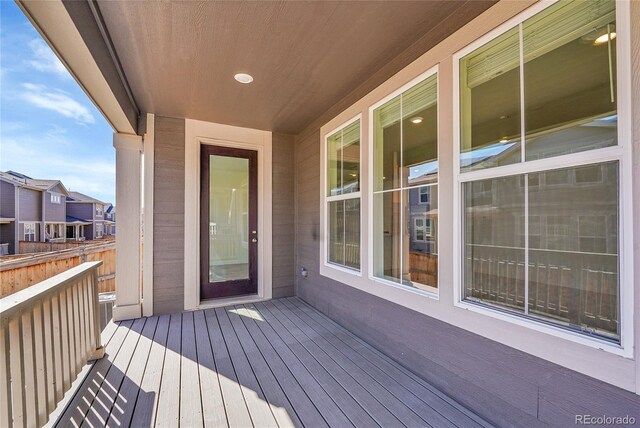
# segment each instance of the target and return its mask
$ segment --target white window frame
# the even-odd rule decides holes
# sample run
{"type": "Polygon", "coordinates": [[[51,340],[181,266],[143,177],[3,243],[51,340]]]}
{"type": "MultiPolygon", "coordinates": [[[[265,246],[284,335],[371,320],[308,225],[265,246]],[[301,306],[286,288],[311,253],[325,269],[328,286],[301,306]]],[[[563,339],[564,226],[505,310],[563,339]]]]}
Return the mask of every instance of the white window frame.
{"type": "Polygon", "coordinates": [[[429,186],[422,186],[418,188],[418,203],[421,204],[428,204],[430,201],[430,196],[428,191],[423,193],[423,189],[428,189],[429,186]],[[425,202],[422,201],[422,196],[425,195],[427,196],[427,201],[425,202]]]}
{"type": "Polygon", "coordinates": [[[96,216],[103,216],[103,209],[102,205],[96,204],[96,216]]]}
{"type": "Polygon", "coordinates": [[[23,240],[29,242],[36,242],[36,223],[34,222],[25,222],[23,227],[23,240]],[[27,239],[27,236],[33,236],[33,239],[27,239]]]}
{"type": "Polygon", "coordinates": [[[322,255],[323,253],[323,265],[326,267],[358,276],[362,276],[362,268],[364,261],[362,246],[362,213],[363,209],[362,190],[363,175],[362,174],[363,147],[362,132],[363,127],[362,114],[358,114],[324,135],[322,149],[324,153],[324,162],[322,162],[323,174],[322,184],[322,208],[324,215],[324,223],[323,227],[325,239],[323,242],[322,255]],[[328,166],[328,141],[331,136],[358,121],[360,122],[359,131],[359,165],[358,170],[359,188],[358,192],[354,192],[338,195],[329,196],[327,193],[329,179],[327,170],[328,166]],[[332,262],[329,259],[330,242],[329,241],[329,217],[328,212],[329,202],[357,199],[360,201],[360,238],[359,242],[360,248],[360,257],[358,269],[332,262]]]}
{"type": "Polygon", "coordinates": [[[413,238],[412,236],[414,242],[423,242],[425,243],[431,240],[428,238],[433,238],[433,219],[427,217],[423,215],[419,215],[413,218],[413,228],[414,226],[413,234],[413,238]],[[421,240],[417,239],[417,233],[418,229],[422,230],[424,239],[421,240]],[[422,226],[418,226],[417,223],[418,220],[422,220],[423,224],[422,226]]]}
{"type": "MultiPolygon", "coordinates": [[[[629,358],[633,357],[633,339],[634,331],[633,308],[634,299],[633,254],[632,139],[631,69],[630,36],[630,2],[616,0],[617,54],[617,92],[618,144],[614,146],[484,169],[465,172],[460,171],[461,116],[460,107],[460,61],[463,57],[508,31],[558,1],[552,0],[535,4],[474,41],[453,55],[454,105],[453,131],[454,211],[454,273],[453,302],[454,306],[498,319],[567,340],[629,358]],[[620,345],[558,326],[535,321],[524,317],[463,300],[463,256],[462,237],[463,214],[462,187],[465,182],[545,171],[557,168],[563,169],[617,160],[619,169],[619,232],[619,263],[620,345]]],[[[520,93],[521,110],[525,98],[521,95],[524,89],[521,84],[520,93]]],[[[524,127],[524,117],[521,117],[521,134],[524,127]]]]}
{"type": "Polygon", "coordinates": [[[54,204],[61,204],[62,202],[62,195],[60,194],[50,192],[50,202],[54,204]]]}
{"type": "MultiPolygon", "coordinates": [[[[422,73],[422,74],[378,101],[368,108],[369,137],[367,143],[369,150],[368,169],[369,173],[367,178],[369,185],[368,221],[369,227],[367,232],[370,240],[368,248],[368,264],[369,280],[427,296],[437,300],[439,296],[440,283],[435,287],[422,284],[428,290],[412,287],[375,276],[373,240],[374,232],[374,194],[399,191],[401,195],[401,205],[404,191],[416,188],[435,186],[439,186],[441,179],[440,173],[441,169],[438,163],[437,182],[419,185],[401,185],[397,188],[379,191],[374,190],[374,146],[373,142],[374,128],[374,113],[377,108],[429,78],[436,75],[436,121],[440,125],[440,112],[441,108],[440,97],[439,63],[422,73]]],[[[438,160],[440,156],[440,137],[438,133],[437,144],[438,160]]],[[[404,210],[401,210],[400,224],[404,225],[406,221],[404,217],[404,210]]],[[[438,283],[440,280],[440,263],[438,263],[438,283]]],[[[441,236],[438,230],[437,235],[441,236]]]]}

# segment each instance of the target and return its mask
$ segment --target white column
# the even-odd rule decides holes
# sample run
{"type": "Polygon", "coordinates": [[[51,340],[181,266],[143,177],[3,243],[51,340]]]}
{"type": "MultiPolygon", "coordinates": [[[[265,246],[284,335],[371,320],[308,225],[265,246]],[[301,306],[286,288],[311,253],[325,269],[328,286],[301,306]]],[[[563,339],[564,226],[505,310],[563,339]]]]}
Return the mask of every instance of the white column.
{"type": "Polygon", "coordinates": [[[116,151],[116,205],[118,212],[118,226],[119,230],[116,239],[116,301],[113,311],[113,317],[115,321],[141,317],[141,294],[140,271],[141,263],[140,244],[141,226],[140,222],[141,214],[141,165],[142,137],[135,135],[114,133],[113,144],[116,151]]]}

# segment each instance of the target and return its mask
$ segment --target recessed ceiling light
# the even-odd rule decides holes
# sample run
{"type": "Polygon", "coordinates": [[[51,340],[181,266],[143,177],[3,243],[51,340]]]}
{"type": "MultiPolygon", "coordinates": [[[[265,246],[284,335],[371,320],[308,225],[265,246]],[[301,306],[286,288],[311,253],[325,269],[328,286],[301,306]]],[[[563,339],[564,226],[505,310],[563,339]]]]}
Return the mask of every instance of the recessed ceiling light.
{"type": "Polygon", "coordinates": [[[423,119],[422,117],[414,117],[410,119],[411,122],[415,124],[418,124],[422,123],[423,119]]]}
{"type": "Polygon", "coordinates": [[[600,36],[595,39],[595,43],[596,45],[603,44],[607,42],[611,39],[612,40],[616,38],[616,33],[614,32],[610,32],[612,33],[606,33],[600,36]]]}
{"type": "Polygon", "coordinates": [[[243,73],[239,73],[234,76],[235,80],[241,83],[246,84],[253,82],[253,78],[251,75],[243,73]]]}

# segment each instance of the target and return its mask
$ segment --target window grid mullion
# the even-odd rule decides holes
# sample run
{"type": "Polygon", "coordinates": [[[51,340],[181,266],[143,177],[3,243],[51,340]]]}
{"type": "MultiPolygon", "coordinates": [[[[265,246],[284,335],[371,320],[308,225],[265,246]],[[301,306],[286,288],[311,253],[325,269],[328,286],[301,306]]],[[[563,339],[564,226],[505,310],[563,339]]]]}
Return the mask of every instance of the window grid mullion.
{"type": "MultiPolygon", "coordinates": [[[[529,223],[529,203],[528,199],[529,195],[528,184],[529,175],[527,172],[524,176],[524,221],[524,236],[525,240],[524,247],[525,247],[524,262],[525,266],[524,271],[524,314],[529,315],[529,223]]],[[[520,83],[520,105],[521,115],[520,119],[521,133],[521,163],[526,162],[526,150],[525,101],[524,78],[524,47],[523,22],[519,23],[519,60],[520,68],[519,73],[520,83]]]]}
{"type": "Polygon", "coordinates": [[[403,92],[400,95],[400,167],[399,182],[400,196],[399,198],[400,204],[399,208],[400,212],[399,218],[400,222],[399,228],[400,238],[400,246],[399,250],[400,256],[400,274],[399,283],[404,284],[404,206],[403,195],[404,191],[403,187],[404,183],[403,176],[403,164],[404,166],[403,154],[403,92]]]}

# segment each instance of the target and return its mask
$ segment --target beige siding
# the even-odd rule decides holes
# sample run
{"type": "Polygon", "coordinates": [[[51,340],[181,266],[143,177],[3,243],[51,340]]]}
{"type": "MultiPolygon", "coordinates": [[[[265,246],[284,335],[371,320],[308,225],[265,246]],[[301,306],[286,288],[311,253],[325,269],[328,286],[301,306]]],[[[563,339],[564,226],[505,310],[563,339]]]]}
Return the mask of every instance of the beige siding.
{"type": "Polygon", "coordinates": [[[154,313],[159,314],[183,311],[184,305],[184,201],[185,141],[185,120],[156,116],[155,123],[154,176],[154,292],[154,313]]]}
{"type": "Polygon", "coordinates": [[[273,228],[273,239],[272,243],[273,255],[273,298],[293,296],[295,292],[294,281],[295,270],[294,263],[295,247],[294,180],[294,137],[282,134],[273,134],[272,165],[273,189],[273,204],[272,208],[273,228]]]}

